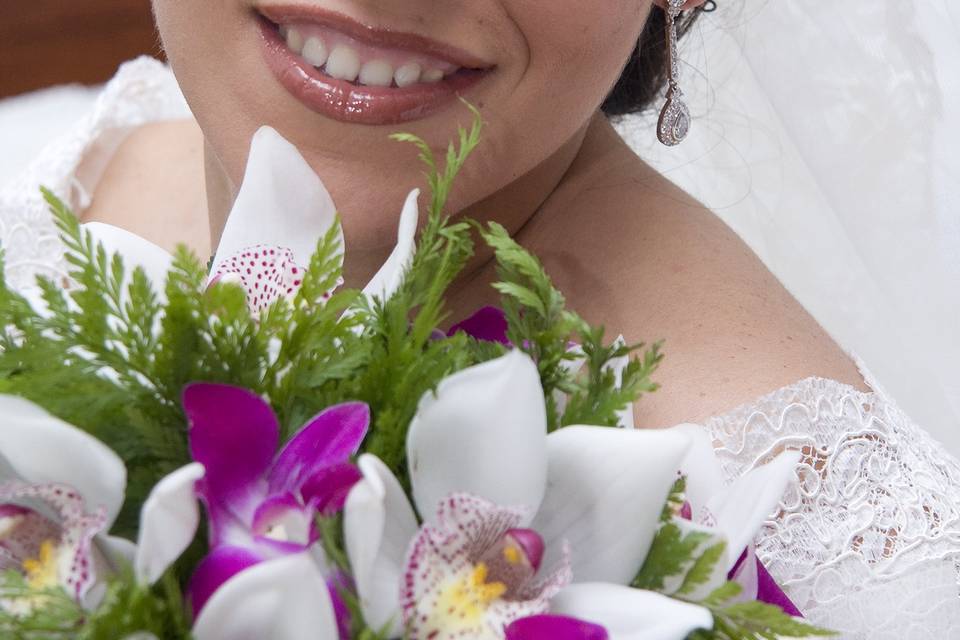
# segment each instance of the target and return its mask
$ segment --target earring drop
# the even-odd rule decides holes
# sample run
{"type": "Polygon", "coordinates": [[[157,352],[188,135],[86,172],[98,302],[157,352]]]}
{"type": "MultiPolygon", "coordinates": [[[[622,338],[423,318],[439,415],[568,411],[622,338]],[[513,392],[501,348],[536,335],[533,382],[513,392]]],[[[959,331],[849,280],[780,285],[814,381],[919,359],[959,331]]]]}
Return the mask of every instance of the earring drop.
{"type": "Polygon", "coordinates": [[[689,110],[683,99],[683,94],[679,87],[679,63],[677,45],[678,40],[677,19],[686,0],[667,0],[667,6],[665,10],[667,18],[668,74],[668,86],[666,96],[666,102],[661,111],[657,128],[657,135],[660,142],[667,146],[675,146],[685,139],[690,129],[691,119],[689,110]]]}

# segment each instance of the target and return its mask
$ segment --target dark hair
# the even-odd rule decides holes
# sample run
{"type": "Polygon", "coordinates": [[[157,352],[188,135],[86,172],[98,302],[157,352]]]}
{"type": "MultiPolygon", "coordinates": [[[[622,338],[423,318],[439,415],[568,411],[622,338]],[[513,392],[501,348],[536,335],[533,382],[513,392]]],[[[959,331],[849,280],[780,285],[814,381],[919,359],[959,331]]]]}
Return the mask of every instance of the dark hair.
{"type": "MultiPolygon", "coordinates": [[[[603,103],[601,109],[608,116],[618,116],[640,112],[648,108],[656,99],[666,83],[668,71],[667,48],[667,21],[665,12],[654,6],[642,31],[635,48],[614,88],[603,103]]],[[[681,36],[687,32],[701,13],[712,11],[714,4],[709,2],[704,5],[685,13],[678,18],[678,35],[681,36]]]]}

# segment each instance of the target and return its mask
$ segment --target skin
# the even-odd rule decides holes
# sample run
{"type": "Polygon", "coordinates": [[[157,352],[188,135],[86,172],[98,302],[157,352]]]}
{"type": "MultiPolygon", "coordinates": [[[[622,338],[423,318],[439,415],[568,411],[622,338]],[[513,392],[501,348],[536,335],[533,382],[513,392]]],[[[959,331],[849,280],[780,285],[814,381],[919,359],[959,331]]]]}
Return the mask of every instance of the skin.
{"type": "MultiPolygon", "coordinates": [[[[606,0],[602,3],[514,0],[446,0],[441,4],[424,0],[289,0],[338,10],[369,24],[385,25],[452,43],[497,66],[494,72],[465,96],[481,109],[485,124],[483,141],[458,179],[449,208],[479,220],[497,220],[540,257],[574,310],[632,341],[664,339],[667,356],[656,377],[664,388],[637,404],[639,425],[655,427],[705,419],[813,374],[866,388],[854,365],[746,247],[719,219],[639,159],[621,140],[599,112],[654,4],[649,0],[606,0]]],[[[105,221],[128,228],[168,248],[183,241],[205,256],[220,233],[241,178],[251,135],[262,124],[269,124],[294,143],[324,181],[342,212],[348,252],[345,267],[347,284],[362,287],[392,249],[400,205],[410,188],[424,183],[412,148],[386,139],[397,128],[417,134],[441,150],[458,124],[468,124],[469,114],[457,105],[401,127],[347,125],[312,113],[278,85],[262,61],[251,10],[258,0],[153,0],[157,24],[172,66],[197,122],[154,123],[133,131],[111,162],[83,219],[105,221]]],[[[451,318],[458,319],[496,299],[488,284],[496,277],[487,253],[480,253],[458,282],[450,298],[451,318]]]]}

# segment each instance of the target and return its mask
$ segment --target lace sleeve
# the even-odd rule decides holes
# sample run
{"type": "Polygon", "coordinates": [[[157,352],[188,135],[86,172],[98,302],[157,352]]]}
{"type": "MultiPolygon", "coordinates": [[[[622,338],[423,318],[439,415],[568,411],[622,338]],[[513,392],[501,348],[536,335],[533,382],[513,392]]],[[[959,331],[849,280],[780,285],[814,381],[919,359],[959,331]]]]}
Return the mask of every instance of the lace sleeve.
{"type": "Polygon", "coordinates": [[[758,554],[794,602],[812,622],[841,632],[843,638],[897,639],[957,637],[960,620],[960,463],[909,418],[877,386],[869,393],[823,378],[809,378],[707,422],[728,482],[787,449],[800,451],[803,457],[796,470],[798,481],[788,492],[757,538],[758,554]]]}
{"type": "Polygon", "coordinates": [[[167,66],[150,57],[142,57],[123,64],[98,97],[93,107],[70,132],[48,145],[34,161],[0,191],[0,239],[5,255],[5,276],[12,287],[22,289],[32,286],[38,273],[61,282],[67,275],[62,247],[48,209],[39,192],[41,186],[48,188],[75,211],[83,211],[89,204],[98,181],[110,158],[130,131],[146,122],[189,117],[189,112],[173,75],[167,66]]]}

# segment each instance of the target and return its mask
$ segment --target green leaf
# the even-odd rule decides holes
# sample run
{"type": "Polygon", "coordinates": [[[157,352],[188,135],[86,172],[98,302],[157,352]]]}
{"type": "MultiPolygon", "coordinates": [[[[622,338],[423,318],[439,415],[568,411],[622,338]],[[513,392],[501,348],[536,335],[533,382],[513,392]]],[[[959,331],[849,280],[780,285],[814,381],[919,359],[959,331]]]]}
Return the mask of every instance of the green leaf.
{"type": "Polygon", "coordinates": [[[672,577],[685,575],[688,567],[692,565],[698,557],[696,553],[700,546],[712,538],[709,533],[696,531],[685,533],[675,524],[671,522],[661,526],[654,539],[643,566],[632,583],[633,587],[658,591],[663,590],[667,579],[672,577]]]}
{"type": "Polygon", "coordinates": [[[836,632],[831,631],[814,626],[786,614],[777,606],[757,601],[751,601],[731,605],[714,612],[715,618],[719,619],[722,626],[733,630],[745,639],[758,637],[773,640],[783,637],[797,638],[837,636],[836,632]]]}
{"type": "Polygon", "coordinates": [[[724,557],[727,546],[726,542],[720,542],[709,547],[696,559],[684,578],[683,582],[675,594],[681,596],[690,595],[699,587],[708,583],[719,563],[724,557]]]}
{"type": "Polygon", "coordinates": [[[184,609],[184,598],[176,581],[169,573],[154,587],[141,586],[135,579],[128,569],[107,582],[105,596],[94,611],[86,611],[62,588],[34,589],[18,572],[10,571],[0,574],[0,600],[6,604],[0,608],[0,637],[12,640],[115,640],[137,632],[151,633],[165,639],[190,640],[189,616],[184,609]]]}

